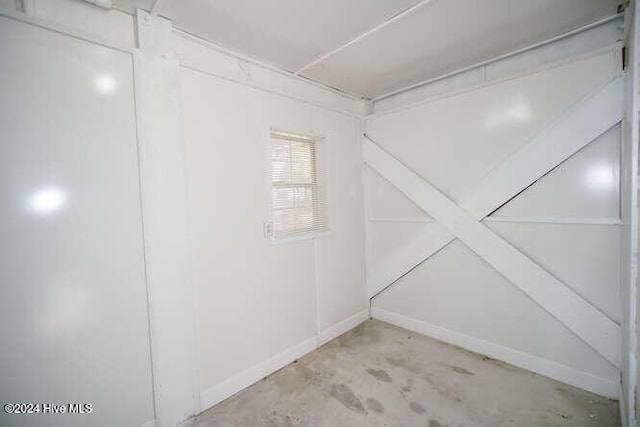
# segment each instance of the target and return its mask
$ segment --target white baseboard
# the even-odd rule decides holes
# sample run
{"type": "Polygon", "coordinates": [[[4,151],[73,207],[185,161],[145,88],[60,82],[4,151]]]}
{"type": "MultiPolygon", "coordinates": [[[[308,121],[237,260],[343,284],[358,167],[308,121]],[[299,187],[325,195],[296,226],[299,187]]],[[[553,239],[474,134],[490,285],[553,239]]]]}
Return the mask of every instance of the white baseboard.
{"type": "Polygon", "coordinates": [[[373,307],[371,311],[372,318],[376,319],[426,335],[447,343],[506,362],[513,365],[579,388],[610,398],[617,399],[619,392],[618,382],[599,377],[582,371],[514,349],[509,348],[423,321],[414,319],[395,313],[373,307]]]}
{"type": "Polygon", "coordinates": [[[318,347],[332,340],[341,335],[365,321],[370,317],[369,309],[366,309],[354,315],[353,315],[331,327],[330,327],[319,333],[318,338],[318,347]]]}
{"type": "Polygon", "coordinates": [[[278,370],[297,359],[314,350],[321,345],[346,332],[369,318],[369,308],[354,315],[325,330],[318,335],[307,339],[266,360],[259,363],[200,393],[201,412],[228,398],[254,383],[278,370]]]}
{"type": "Polygon", "coordinates": [[[201,408],[201,412],[237,393],[250,385],[274,372],[315,349],[317,342],[317,337],[314,336],[303,341],[266,360],[259,363],[206,390],[202,391],[200,396],[201,408]]]}

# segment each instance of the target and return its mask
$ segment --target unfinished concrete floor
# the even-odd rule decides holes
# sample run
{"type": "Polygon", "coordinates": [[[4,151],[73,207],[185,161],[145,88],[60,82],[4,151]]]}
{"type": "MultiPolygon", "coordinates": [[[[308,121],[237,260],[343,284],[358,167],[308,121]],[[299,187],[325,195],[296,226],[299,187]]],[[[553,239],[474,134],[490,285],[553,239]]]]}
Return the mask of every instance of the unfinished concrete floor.
{"type": "Polygon", "coordinates": [[[370,320],[201,414],[195,421],[196,426],[421,426],[432,427],[455,426],[512,426],[527,427],[552,426],[599,427],[620,426],[618,403],[512,366],[376,320],[370,320]]]}

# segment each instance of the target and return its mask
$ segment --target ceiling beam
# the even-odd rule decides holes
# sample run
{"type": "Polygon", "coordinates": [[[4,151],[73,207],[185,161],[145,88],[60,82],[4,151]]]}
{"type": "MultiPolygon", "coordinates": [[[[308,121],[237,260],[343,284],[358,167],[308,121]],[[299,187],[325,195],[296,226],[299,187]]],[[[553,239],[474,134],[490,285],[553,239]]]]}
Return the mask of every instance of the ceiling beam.
{"type": "Polygon", "coordinates": [[[295,71],[295,74],[299,74],[320,62],[323,61],[348,47],[373,34],[385,27],[397,21],[410,14],[429,3],[432,0],[423,0],[396,14],[387,20],[361,34],[331,51],[324,54],[295,71]]]}

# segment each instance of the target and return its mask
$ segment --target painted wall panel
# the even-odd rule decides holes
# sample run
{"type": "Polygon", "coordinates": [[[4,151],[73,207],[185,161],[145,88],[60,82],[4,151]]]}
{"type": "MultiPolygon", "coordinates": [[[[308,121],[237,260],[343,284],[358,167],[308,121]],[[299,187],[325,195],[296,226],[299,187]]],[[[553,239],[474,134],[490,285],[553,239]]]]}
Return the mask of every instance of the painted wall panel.
{"type": "Polygon", "coordinates": [[[429,229],[436,226],[432,223],[406,222],[371,222],[369,226],[371,243],[370,250],[371,261],[375,266],[383,263],[388,259],[393,257],[404,248],[420,241],[423,235],[427,233],[429,229]]]}
{"type": "Polygon", "coordinates": [[[366,184],[370,190],[369,206],[370,212],[370,219],[375,220],[398,220],[421,221],[432,221],[431,217],[400,192],[390,183],[374,170],[370,167],[366,167],[366,184]]]}
{"type": "Polygon", "coordinates": [[[379,308],[440,326],[566,365],[613,381],[617,380],[618,370],[533,302],[459,241],[454,241],[429,260],[419,266],[410,274],[405,276],[373,301],[373,308],[379,308]]]}
{"type": "Polygon", "coordinates": [[[324,136],[325,152],[327,171],[327,199],[329,223],[329,233],[315,240],[318,295],[318,329],[320,333],[353,315],[368,309],[369,304],[365,294],[364,282],[365,266],[363,194],[362,187],[362,157],[360,141],[360,121],[343,115],[314,108],[312,110],[311,127],[324,136]]]}
{"type": "MultiPolygon", "coordinates": [[[[366,131],[372,140],[454,201],[459,201],[501,163],[514,160],[513,154],[553,123],[563,123],[563,114],[618,75],[615,58],[609,51],[566,61],[553,67],[437,99],[398,111],[369,117],[365,122],[366,131]]],[[[389,320],[425,326],[425,330],[444,331],[441,339],[453,339],[456,335],[465,337],[462,342],[510,355],[512,362],[608,395],[616,395],[617,369],[560,321],[527,296],[457,239],[372,299],[372,310],[389,320]]],[[[621,320],[620,281],[620,228],[618,224],[620,208],[620,129],[617,124],[526,189],[483,222],[549,274],[580,295],[579,299],[597,314],[604,313],[612,325],[621,320]]],[[[398,256],[414,262],[421,251],[416,242],[429,250],[428,229],[443,225],[411,222],[410,210],[413,203],[372,170],[366,179],[369,212],[380,212],[397,220],[381,222],[371,213],[367,227],[368,272],[390,279],[390,265],[405,265],[398,256]]],[[[426,203],[427,196],[416,193],[415,197],[426,203]]],[[[567,123],[579,126],[575,118],[567,123]]]]}
{"type": "Polygon", "coordinates": [[[537,262],[548,271],[561,280],[618,323],[621,321],[620,281],[619,226],[602,225],[513,223],[486,222],[488,226],[537,262]]]}
{"type": "Polygon", "coordinates": [[[491,217],[528,218],[552,218],[618,219],[620,214],[620,173],[619,169],[620,157],[620,127],[616,126],[609,130],[509,202],[493,213],[491,217]]]}
{"type": "Polygon", "coordinates": [[[193,275],[196,295],[196,320],[198,324],[200,353],[200,388],[205,389],[315,334],[315,306],[313,242],[309,240],[276,246],[262,236],[262,225],[270,216],[270,179],[268,143],[270,126],[299,131],[309,128],[308,112],[285,100],[182,68],[180,75],[187,161],[193,275]]]}
{"type": "MultiPolygon", "coordinates": [[[[47,417],[47,426],[137,426],[154,418],[140,200],[131,55],[0,17],[0,83],[1,173],[0,200],[0,233],[8,244],[0,245],[0,328],[4,338],[0,361],[0,400],[7,402],[92,403],[91,415],[55,415],[47,417]]],[[[1,414],[0,424],[16,426],[42,425],[42,417],[1,414]]]]}
{"type": "Polygon", "coordinates": [[[242,372],[316,335],[320,329],[330,326],[365,309],[363,227],[359,123],[358,119],[184,68],[180,75],[187,161],[192,263],[196,297],[196,315],[199,340],[199,368],[201,389],[205,391],[242,372]],[[316,240],[304,240],[275,244],[263,236],[263,222],[270,220],[270,178],[269,132],[272,127],[284,131],[325,135],[330,232],[316,240]]]}
{"type": "Polygon", "coordinates": [[[612,78],[611,55],[603,54],[504,82],[424,104],[402,111],[372,118],[366,122],[367,135],[451,198],[457,200],[472,184],[546,127],[570,106],[612,78]]]}

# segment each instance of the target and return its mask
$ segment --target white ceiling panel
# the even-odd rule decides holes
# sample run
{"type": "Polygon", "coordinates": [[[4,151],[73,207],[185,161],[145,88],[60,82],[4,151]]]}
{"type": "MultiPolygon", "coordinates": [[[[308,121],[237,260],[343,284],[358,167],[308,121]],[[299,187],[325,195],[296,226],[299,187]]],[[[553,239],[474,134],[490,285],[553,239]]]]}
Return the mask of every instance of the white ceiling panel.
{"type": "Polygon", "coordinates": [[[272,0],[268,1],[248,0],[158,0],[157,13],[172,20],[175,27],[219,44],[225,47],[277,66],[288,71],[295,71],[328,52],[387,20],[413,5],[418,0],[272,0]]]}
{"type": "Polygon", "coordinates": [[[305,70],[302,75],[355,95],[375,98],[393,91],[545,40],[612,15],[616,13],[619,0],[484,0],[480,1],[460,0],[432,0],[390,24],[351,44],[333,55],[305,70]]]}

